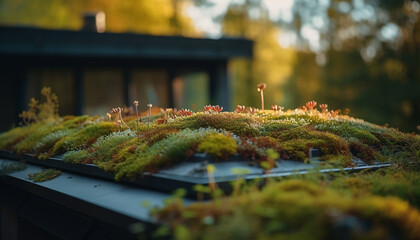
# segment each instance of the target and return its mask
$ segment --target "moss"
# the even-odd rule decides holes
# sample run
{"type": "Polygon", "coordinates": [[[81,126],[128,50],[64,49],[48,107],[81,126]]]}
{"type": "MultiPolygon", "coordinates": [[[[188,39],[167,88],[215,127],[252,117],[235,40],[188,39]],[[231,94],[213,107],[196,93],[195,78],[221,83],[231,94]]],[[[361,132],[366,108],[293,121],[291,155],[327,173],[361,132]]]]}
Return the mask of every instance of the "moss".
{"type": "Polygon", "coordinates": [[[91,155],[88,151],[84,150],[73,150],[66,152],[63,156],[63,161],[69,163],[80,163],[85,162],[85,160],[91,157],[91,155]]]}
{"type": "Polygon", "coordinates": [[[52,132],[45,136],[36,143],[33,147],[34,154],[38,156],[39,159],[46,159],[50,157],[54,146],[56,143],[65,137],[70,135],[77,131],[77,129],[72,128],[70,129],[65,129],[59,130],[52,132]]]}
{"type": "Polygon", "coordinates": [[[43,123],[35,123],[27,126],[19,127],[12,129],[9,131],[1,134],[0,137],[0,149],[12,151],[15,151],[14,146],[31,134],[37,131],[37,129],[43,125],[43,123]]]}
{"type": "Polygon", "coordinates": [[[61,175],[61,171],[59,170],[51,169],[47,169],[39,172],[28,174],[29,181],[30,180],[34,182],[42,182],[50,180],[55,178],[61,175]]]}
{"type": "Polygon", "coordinates": [[[373,148],[366,144],[358,141],[359,140],[351,140],[349,143],[350,150],[353,155],[365,161],[366,163],[371,164],[377,159],[377,156],[378,154],[373,148]]]}
{"type": "Polygon", "coordinates": [[[287,130],[297,127],[294,124],[288,121],[269,121],[264,124],[263,125],[261,128],[262,135],[268,135],[273,132],[287,130]]]}
{"type": "Polygon", "coordinates": [[[5,176],[3,175],[8,174],[14,172],[23,170],[27,168],[27,166],[25,162],[21,161],[17,162],[13,162],[9,163],[3,162],[2,163],[0,167],[0,176],[5,176]]]}
{"type": "Polygon", "coordinates": [[[27,136],[14,146],[14,151],[19,154],[28,153],[34,153],[35,149],[34,148],[44,137],[51,133],[56,126],[57,126],[57,122],[49,122],[39,126],[37,129],[27,136]]]}
{"type": "Polygon", "coordinates": [[[86,148],[90,146],[100,137],[111,133],[119,129],[111,122],[100,122],[89,125],[70,135],[65,137],[57,142],[54,146],[52,151],[52,155],[58,155],[70,150],[74,150],[82,148],[86,148]]]}
{"type": "MultiPolygon", "coordinates": [[[[160,125],[151,124],[149,129],[146,124],[140,124],[139,131],[140,140],[132,140],[120,133],[112,134],[118,130],[113,122],[104,121],[104,117],[74,116],[66,116],[58,121],[31,124],[26,127],[17,128],[0,135],[0,148],[21,153],[33,153],[42,159],[74,150],[87,150],[80,155],[73,153],[76,163],[95,163],[108,171],[118,171],[122,177],[126,171],[133,176],[140,172],[155,171],[181,161],[197,151],[209,152],[215,156],[223,158],[234,150],[219,150],[231,148],[221,142],[192,137],[183,143],[176,140],[183,139],[181,132],[186,133],[191,129],[199,137],[204,127],[218,133],[235,136],[238,153],[245,158],[249,158],[259,163],[267,158],[266,149],[272,149],[279,153],[281,158],[307,161],[310,148],[319,148],[323,153],[322,159],[334,164],[338,163],[349,165],[352,154],[370,163],[376,160],[392,159],[400,164],[408,165],[415,163],[420,167],[420,141],[418,136],[402,133],[395,129],[385,128],[346,116],[341,116],[328,119],[317,111],[288,111],[280,114],[269,111],[262,111],[252,115],[248,114],[226,113],[212,114],[196,113],[191,116],[168,119],[168,122],[160,125]],[[135,170],[123,170],[132,166],[135,170]]],[[[136,123],[135,116],[127,116],[126,121],[134,127],[136,123]]]]}
{"type": "Polygon", "coordinates": [[[67,116],[63,117],[63,123],[61,124],[63,128],[76,128],[78,127],[87,121],[90,117],[87,115],[83,115],[81,116],[67,116]]]}
{"type": "Polygon", "coordinates": [[[264,136],[260,136],[262,137],[258,137],[246,138],[244,137],[240,139],[238,146],[238,152],[243,158],[250,159],[258,163],[267,159],[266,149],[272,149],[279,153],[284,151],[283,147],[278,140],[272,137],[264,136]]]}
{"type": "Polygon", "coordinates": [[[192,115],[192,116],[181,118],[173,123],[178,127],[182,129],[188,128],[192,129],[207,128],[222,129],[233,133],[239,136],[255,136],[259,135],[259,131],[257,127],[259,123],[257,120],[247,115],[224,112],[217,114],[211,114],[197,113],[192,115]]]}
{"type": "Polygon", "coordinates": [[[114,154],[116,154],[119,149],[123,146],[122,143],[136,138],[136,133],[130,130],[127,130],[123,132],[115,132],[105,136],[100,137],[91,147],[92,151],[92,156],[95,160],[93,163],[98,164],[102,162],[106,162],[111,160],[114,154]]]}
{"type": "Polygon", "coordinates": [[[149,146],[153,145],[155,143],[168,137],[170,135],[178,132],[181,130],[169,128],[161,128],[157,127],[151,131],[148,132],[141,136],[147,141],[147,142],[149,146]]]}
{"type": "Polygon", "coordinates": [[[317,140],[299,139],[294,139],[287,141],[283,142],[284,152],[282,155],[287,159],[290,159],[302,161],[308,161],[309,159],[309,152],[310,148],[314,147],[315,144],[322,143],[317,140]]]}
{"type": "Polygon", "coordinates": [[[131,148],[122,150],[127,154],[127,150],[134,151],[126,159],[125,161],[116,164],[115,168],[116,173],[115,177],[117,180],[123,177],[135,178],[139,173],[146,172],[153,172],[159,169],[168,167],[190,156],[194,153],[197,146],[204,138],[213,133],[219,133],[219,130],[208,128],[206,129],[199,129],[195,130],[187,129],[181,130],[180,132],[169,135],[168,137],[150,146],[145,145],[141,145],[135,149],[131,148]]]}
{"type": "Polygon", "coordinates": [[[420,183],[420,175],[418,171],[409,170],[403,171],[397,168],[390,168],[388,169],[383,169],[375,172],[371,172],[364,174],[345,176],[334,179],[330,185],[334,188],[341,189],[353,192],[354,194],[365,195],[373,194],[383,196],[394,196],[407,201],[412,205],[420,209],[420,188],[418,187],[420,183]]]}
{"type": "Polygon", "coordinates": [[[410,134],[405,134],[392,129],[389,131],[387,131],[381,134],[376,134],[381,141],[380,146],[382,151],[382,155],[387,157],[391,160],[399,164],[410,165],[420,167],[420,139],[418,135],[410,134]]]}
{"type": "Polygon", "coordinates": [[[234,139],[230,135],[226,135],[218,133],[214,133],[216,134],[211,134],[202,140],[199,144],[197,150],[199,152],[204,152],[209,154],[217,159],[227,159],[230,155],[234,155],[237,151],[237,145],[234,139]]]}
{"type": "Polygon", "coordinates": [[[335,156],[347,156],[349,160],[351,155],[348,146],[346,142],[340,137],[330,133],[326,133],[316,130],[311,127],[307,126],[302,126],[304,127],[299,127],[285,131],[280,131],[272,132],[271,136],[279,140],[284,147],[284,152],[281,156],[287,156],[291,159],[302,160],[307,160],[309,155],[309,150],[312,148],[316,148],[320,149],[323,154],[321,159],[325,160],[329,160],[335,156]]]}
{"type": "Polygon", "coordinates": [[[395,236],[414,239],[420,235],[420,212],[404,201],[394,198],[388,198],[369,195],[365,195],[361,198],[352,194],[345,194],[341,191],[330,189],[302,180],[286,180],[279,183],[272,183],[261,191],[251,190],[245,194],[206,203],[194,203],[184,207],[180,201],[172,201],[164,208],[154,213],[158,220],[171,226],[173,231],[179,226],[185,227],[192,239],[293,239],[317,239],[366,238],[383,239],[395,236]],[[341,231],[341,226],[350,222],[357,225],[346,232],[341,231]],[[189,212],[188,216],[182,213],[189,212]],[[359,231],[360,227],[364,231],[359,231]]]}

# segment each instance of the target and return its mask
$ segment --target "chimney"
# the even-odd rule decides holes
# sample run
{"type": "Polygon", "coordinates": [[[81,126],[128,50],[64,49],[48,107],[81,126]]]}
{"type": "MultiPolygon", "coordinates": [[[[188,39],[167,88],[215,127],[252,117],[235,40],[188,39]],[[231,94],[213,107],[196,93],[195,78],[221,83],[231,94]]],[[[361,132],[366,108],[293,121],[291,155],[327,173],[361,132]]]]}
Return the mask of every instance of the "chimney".
{"type": "Polygon", "coordinates": [[[85,31],[102,33],[105,32],[106,26],[105,17],[105,13],[103,12],[87,12],[83,14],[83,26],[82,30],[85,31]]]}

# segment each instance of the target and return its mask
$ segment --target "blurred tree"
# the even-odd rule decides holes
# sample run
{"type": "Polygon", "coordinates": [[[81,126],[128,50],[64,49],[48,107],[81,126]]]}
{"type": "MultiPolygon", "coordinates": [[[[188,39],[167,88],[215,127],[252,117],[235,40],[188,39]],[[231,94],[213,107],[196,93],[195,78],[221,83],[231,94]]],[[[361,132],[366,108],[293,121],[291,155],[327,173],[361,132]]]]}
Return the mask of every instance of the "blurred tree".
{"type": "Polygon", "coordinates": [[[419,69],[420,59],[420,26],[418,21],[420,14],[420,2],[414,1],[338,0],[325,1],[295,0],[293,11],[294,18],[292,22],[281,22],[280,26],[296,33],[298,50],[309,53],[299,53],[294,72],[288,83],[288,89],[293,91],[290,98],[292,105],[301,104],[310,96],[321,101],[328,102],[334,108],[352,107],[353,115],[378,123],[388,123],[392,126],[408,131],[414,131],[420,123],[420,73],[419,69]],[[302,88],[302,77],[306,79],[308,85],[312,82],[317,82],[318,87],[314,95],[310,93],[315,88],[302,88]],[[319,69],[308,70],[310,60],[319,66],[311,67],[319,69]],[[314,44],[313,37],[319,33],[318,45],[314,44]],[[322,73],[309,75],[308,71],[322,73]]]}
{"type": "Polygon", "coordinates": [[[82,21],[81,17],[84,12],[93,11],[103,11],[106,15],[106,21],[107,31],[114,32],[138,32],[152,34],[171,34],[195,36],[199,34],[193,26],[191,19],[182,12],[189,2],[181,0],[126,0],[122,1],[114,0],[0,0],[0,24],[7,25],[26,25],[60,29],[80,29],[82,25],[82,21]]]}
{"type": "Polygon", "coordinates": [[[274,23],[270,22],[267,9],[262,5],[260,0],[247,0],[240,4],[230,4],[228,9],[222,20],[223,34],[228,36],[245,37],[255,41],[254,50],[254,56],[253,60],[239,59],[232,61],[230,66],[233,80],[233,108],[237,105],[246,105],[256,107],[260,107],[259,96],[255,86],[260,82],[267,83],[265,107],[269,109],[271,105],[282,103],[284,97],[282,89],[293,68],[295,53],[294,49],[286,49],[281,47],[278,43],[279,30],[274,23]]]}

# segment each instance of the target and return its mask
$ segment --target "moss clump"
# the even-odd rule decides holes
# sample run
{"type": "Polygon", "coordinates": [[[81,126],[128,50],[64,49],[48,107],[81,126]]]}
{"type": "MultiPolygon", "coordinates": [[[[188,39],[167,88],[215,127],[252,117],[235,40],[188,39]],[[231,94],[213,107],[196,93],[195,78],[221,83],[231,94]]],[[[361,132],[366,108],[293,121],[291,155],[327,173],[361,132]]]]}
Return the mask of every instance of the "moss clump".
{"type": "Polygon", "coordinates": [[[123,143],[132,139],[136,138],[136,133],[130,130],[127,130],[122,132],[115,132],[105,136],[100,137],[91,147],[90,150],[92,152],[91,156],[95,159],[94,163],[97,164],[110,161],[113,157],[124,145],[123,143]]]}
{"type": "MultiPolygon", "coordinates": [[[[280,158],[304,161],[308,161],[310,148],[319,148],[322,152],[321,160],[329,161],[326,165],[339,163],[343,166],[350,166],[352,157],[360,158],[368,163],[372,163],[376,160],[392,159],[399,164],[411,165],[415,163],[420,166],[420,136],[402,133],[397,130],[379,126],[346,116],[322,113],[315,109],[309,110],[296,109],[283,112],[260,111],[253,114],[243,113],[195,113],[190,116],[182,116],[172,119],[162,113],[154,117],[164,117],[167,121],[159,125],[151,123],[149,128],[144,124],[139,125],[139,141],[134,134],[115,133],[118,129],[115,123],[106,121],[104,117],[68,116],[48,122],[38,122],[25,127],[17,128],[0,135],[0,149],[24,153],[31,153],[42,159],[72,151],[66,155],[66,161],[78,163],[94,163],[108,171],[115,171],[119,177],[128,175],[133,176],[143,171],[155,171],[183,160],[198,151],[210,153],[217,158],[226,158],[237,151],[239,155],[258,163],[267,159],[267,150],[271,149],[280,154],[280,158]],[[211,129],[216,135],[203,138],[204,129],[211,129]],[[185,137],[183,133],[191,136],[185,137]]],[[[125,120],[133,127],[137,125],[135,116],[125,116],[125,120]]]]}
{"type": "Polygon", "coordinates": [[[340,239],[344,238],[357,239],[363,238],[384,239],[394,236],[398,236],[405,239],[414,239],[420,236],[420,212],[406,202],[393,197],[389,198],[367,195],[360,197],[354,194],[345,194],[341,191],[330,189],[305,181],[292,179],[269,185],[261,191],[253,189],[242,195],[218,200],[207,203],[195,203],[184,207],[180,201],[172,201],[164,208],[154,213],[158,220],[168,223],[174,233],[179,226],[188,229],[187,233],[191,239],[311,239],[340,239]],[[349,222],[357,225],[345,232],[340,230],[343,225],[349,222]]]}
{"type": "Polygon", "coordinates": [[[57,142],[54,146],[52,152],[52,156],[64,153],[69,150],[73,150],[90,147],[99,137],[106,135],[118,130],[114,123],[110,122],[100,122],[89,125],[70,135],[65,137],[57,142]]]}
{"type": "Polygon", "coordinates": [[[86,162],[87,159],[91,158],[91,154],[88,151],[84,150],[73,150],[66,152],[63,156],[63,161],[69,163],[81,163],[86,162]]]}
{"type": "Polygon", "coordinates": [[[72,128],[70,129],[65,129],[59,130],[52,132],[45,136],[36,143],[33,147],[33,150],[36,157],[37,155],[39,159],[46,159],[51,156],[51,153],[55,144],[59,141],[65,137],[70,135],[77,131],[77,129],[72,128]]]}
{"type": "Polygon", "coordinates": [[[19,127],[10,130],[10,131],[0,134],[0,149],[12,151],[14,151],[14,146],[25,138],[33,133],[35,133],[38,129],[40,127],[44,124],[42,123],[35,123],[27,126],[19,127]]]}
{"type": "Polygon", "coordinates": [[[0,167],[0,176],[5,176],[3,175],[8,174],[14,172],[23,170],[27,168],[27,166],[25,162],[21,161],[17,162],[14,162],[10,163],[2,162],[1,166],[0,167]]]}
{"type": "Polygon", "coordinates": [[[216,134],[211,134],[202,140],[199,144],[197,150],[199,152],[204,152],[209,154],[217,159],[227,159],[230,155],[234,155],[237,151],[237,145],[234,139],[230,135],[226,135],[219,133],[214,133],[216,134]]]}
{"type": "Polygon", "coordinates": [[[244,138],[240,138],[238,146],[238,153],[246,159],[250,159],[258,163],[267,159],[266,149],[272,149],[279,153],[284,152],[284,148],[279,142],[278,140],[272,137],[264,136],[259,137],[244,138]]]}
{"type": "Polygon", "coordinates": [[[400,168],[389,168],[363,174],[344,176],[339,177],[330,182],[330,186],[334,188],[349,191],[361,196],[372,194],[383,196],[394,196],[409,202],[412,205],[420,209],[420,188],[418,187],[420,183],[420,175],[418,171],[410,169],[402,171],[400,168]]]}
{"type": "Polygon", "coordinates": [[[349,122],[340,122],[332,120],[333,121],[325,121],[324,123],[320,124],[314,126],[315,129],[322,131],[333,133],[340,136],[343,138],[351,139],[349,138],[357,139],[361,142],[370,145],[376,145],[380,142],[378,138],[372,133],[369,130],[368,131],[364,125],[352,124],[349,122]]]}
{"type": "Polygon", "coordinates": [[[27,136],[19,142],[13,148],[15,152],[19,154],[28,153],[34,153],[34,147],[46,136],[51,133],[53,129],[57,126],[56,122],[49,122],[39,126],[36,131],[33,132],[27,136]]]}
{"type": "Polygon", "coordinates": [[[135,148],[131,146],[122,150],[126,156],[126,160],[116,164],[114,170],[117,172],[115,176],[117,180],[123,177],[135,178],[138,173],[147,172],[154,172],[162,168],[168,167],[192,155],[200,142],[206,137],[211,134],[220,133],[217,129],[207,128],[205,129],[196,129],[198,130],[185,129],[170,135],[166,138],[150,146],[143,144],[135,148]]]}
{"type": "Polygon", "coordinates": [[[34,182],[42,182],[50,180],[55,178],[61,175],[61,171],[59,170],[51,169],[47,169],[39,172],[29,174],[28,176],[29,180],[30,180],[34,182]]]}
{"type": "Polygon", "coordinates": [[[153,130],[146,133],[142,135],[142,138],[147,141],[148,145],[150,146],[157,142],[166,138],[170,135],[176,133],[180,131],[181,130],[169,128],[164,128],[156,127],[153,130]]]}
{"type": "Polygon", "coordinates": [[[377,157],[379,153],[376,152],[373,148],[368,145],[357,140],[351,140],[349,143],[350,150],[353,155],[363,160],[367,163],[371,164],[372,163],[376,160],[378,160],[377,157]]]}
{"type": "Polygon", "coordinates": [[[231,132],[236,135],[241,136],[255,136],[259,135],[259,131],[257,127],[259,123],[256,119],[251,117],[247,115],[224,112],[223,113],[213,114],[196,113],[191,116],[180,119],[174,122],[178,128],[184,129],[187,128],[192,129],[207,128],[222,129],[231,132]]]}
{"type": "Polygon", "coordinates": [[[332,159],[337,156],[343,157],[344,156],[350,159],[351,155],[349,148],[347,144],[343,139],[336,135],[315,130],[311,127],[307,126],[302,126],[304,127],[299,127],[285,131],[277,131],[270,133],[271,137],[276,138],[282,144],[284,148],[284,152],[282,155],[288,157],[286,158],[304,161],[308,159],[309,155],[309,150],[312,148],[316,148],[320,149],[323,154],[321,159],[326,160],[332,159]]]}

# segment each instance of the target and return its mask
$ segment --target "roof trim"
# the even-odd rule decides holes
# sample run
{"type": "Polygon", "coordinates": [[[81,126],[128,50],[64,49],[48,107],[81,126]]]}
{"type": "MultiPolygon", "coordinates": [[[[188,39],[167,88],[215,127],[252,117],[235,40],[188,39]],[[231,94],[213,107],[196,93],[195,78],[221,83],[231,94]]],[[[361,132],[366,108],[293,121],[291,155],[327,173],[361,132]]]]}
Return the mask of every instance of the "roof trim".
{"type": "Polygon", "coordinates": [[[252,57],[253,41],[241,38],[224,38],[218,39],[192,38],[173,36],[157,36],[129,33],[100,33],[81,31],[59,30],[52,30],[29,27],[3,27],[0,27],[0,54],[9,55],[52,56],[69,57],[116,57],[146,59],[188,59],[221,60],[236,57],[252,57]]]}

